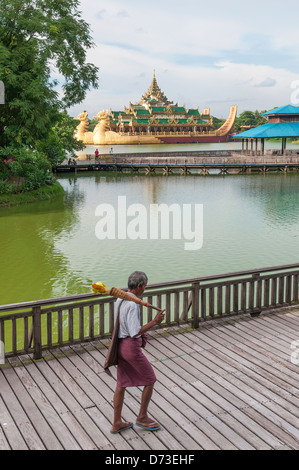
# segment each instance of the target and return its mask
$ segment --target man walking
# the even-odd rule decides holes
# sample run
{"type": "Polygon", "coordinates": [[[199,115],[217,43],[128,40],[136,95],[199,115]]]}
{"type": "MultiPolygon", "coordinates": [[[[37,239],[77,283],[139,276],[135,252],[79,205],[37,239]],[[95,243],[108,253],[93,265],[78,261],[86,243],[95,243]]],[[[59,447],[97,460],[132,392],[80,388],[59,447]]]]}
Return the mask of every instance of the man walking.
{"type": "MultiPolygon", "coordinates": [[[[146,342],[146,332],[157,324],[162,322],[164,318],[163,311],[159,312],[154,319],[147,324],[141,327],[140,314],[139,305],[134,302],[125,300],[117,299],[115,312],[119,310],[118,355],[117,378],[117,384],[114,396],[114,419],[112,428],[110,432],[115,434],[134,426],[132,422],[122,422],[121,415],[124,399],[125,391],[127,387],[144,386],[142,394],[140,410],[136,421],[136,425],[145,429],[152,431],[160,429],[160,425],[149,418],[147,412],[156,379],[155,373],[151,365],[142,350],[146,342]]],[[[132,294],[141,297],[146,287],[148,279],[145,273],[140,271],[136,271],[130,275],[128,282],[128,291],[132,294]]]]}

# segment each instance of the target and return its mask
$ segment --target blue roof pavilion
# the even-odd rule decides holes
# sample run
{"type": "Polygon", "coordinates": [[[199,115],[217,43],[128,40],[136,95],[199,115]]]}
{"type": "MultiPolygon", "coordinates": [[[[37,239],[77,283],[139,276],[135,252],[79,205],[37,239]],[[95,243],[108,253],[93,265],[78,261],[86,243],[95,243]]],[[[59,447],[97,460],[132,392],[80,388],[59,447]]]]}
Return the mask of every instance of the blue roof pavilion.
{"type": "Polygon", "coordinates": [[[234,136],[234,138],[272,138],[295,137],[299,137],[299,122],[294,123],[270,123],[254,128],[248,130],[234,136]]]}
{"type": "Polygon", "coordinates": [[[295,138],[299,137],[299,108],[291,105],[286,105],[269,111],[262,114],[268,118],[268,123],[235,135],[234,138],[242,139],[242,153],[244,153],[244,140],[246,143],[246,154],[248,154],[248,140],[251,140],[251,145],[255,139],[256,145],[256,149],[255,154],[258,155],[257,149],[258,139],[261,139],[261,155],[264,155],[264,139],[271,138],[282,138],[282,154],[285,154],[286,144],[286,138],[290,137],[295,138]]]}
{"type": "Polygon", "coordinates": [[[277,108],[274,108],[274,109],[262,114],[263,115],[265,116],[284,115],[298,114],[299,116],[299,108],[295,106],[291,105],[288,105],[277,108]]]}

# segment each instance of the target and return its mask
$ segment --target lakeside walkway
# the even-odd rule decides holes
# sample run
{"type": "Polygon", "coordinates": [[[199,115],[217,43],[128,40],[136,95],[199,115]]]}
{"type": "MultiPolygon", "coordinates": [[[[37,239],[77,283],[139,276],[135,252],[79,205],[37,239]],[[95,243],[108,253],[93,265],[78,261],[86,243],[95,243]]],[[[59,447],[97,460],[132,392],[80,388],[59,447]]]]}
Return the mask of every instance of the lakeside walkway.
{"type": "MultiPolygon", "coordinates": [[[[44,352],[41,360],[33,361],[29,355],[10,358],[5,366],[0,366],[0,449],[66,449],[147,450],[246,449],[299,449],[299,365],[291,361],[292,343],[299,340],[299,308],[292,308],[264,314],[259,319],[244,315],[211,321],[201,324],[198,330],[192,330],[188,325],[152,331],[146,350],[147,356],[155,368],[158,380],[149,410],[152,417],[161,424],[162,429],[157,432],[144,431],[136,426],[117,435],[109,434],[113,412],[112,404],[115,381],[103,372],[103,364],[107,349],[107,340],[98,340],[44,352]]],[[[133,388],[127,390],[123,415],[124,419],[134,421],[139,408],[141,389],[133,388]]]]}
{"type": "Polygon", "coordinates": [[[183,175],[196,171],[200,171],[204,175],[208,174],[209,170],[218,170],[223,174],[230,171],[245,172],[249,172],[252,170],[260,171],[265,173],[269,171],[294,171],[299,169],[299,151],[295,150],[291,150],[282,155],[276,150],[270,151],[265,155],[257,155],[250,151],[246,156],[242,154],[238,151],[219,151],[200,151],[145,153],[104,155],[97,159],[92,155],[87,155],[85,160],[77,160],[75,165],[65,161],[53,170],[58,173],[63,172],[92,171],[116,171],[120,172],[125,171],[145,173],[147,175],[159,172],[165,174],[169,174],[175,172],[179,172],[183,175]]]}

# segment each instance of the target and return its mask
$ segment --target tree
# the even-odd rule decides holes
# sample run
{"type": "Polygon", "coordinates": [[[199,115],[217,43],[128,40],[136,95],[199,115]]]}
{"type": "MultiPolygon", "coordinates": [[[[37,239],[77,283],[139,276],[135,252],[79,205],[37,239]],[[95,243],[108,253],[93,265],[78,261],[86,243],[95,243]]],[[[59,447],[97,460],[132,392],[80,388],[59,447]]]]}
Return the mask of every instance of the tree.
{"type": "Polygon", "coordinates": [[[78,122],[68,115],[66,111],[60,113],[56,123],[52,128],[47,138],[38,143],[37,146],[38,150],[42,152],[48,159],[52,167],[53,167],[62,162],[67,157],[75,157],[75,150],[83,150],[85,146],[82,141],[79,141],[74,138],[74,131],[78,122]]]}
{"type": "Polygon", "coordinates": [[[53,124],[59,120],[59,111],[82,101],[88,89],[98,86],[98,69],[92,64],[86,62],[86,51],[93,46],[88,25],[81,17],[78,10],[79,0],[12,0],[8,2],[0,0],[0,78],[5,84],[5,105],[1,105],[0,130],[0,147],[8,146],[12,143],[34,148],[37,142],[47,138],[52,131],[53,124]],[[61,77],[60,91],[57,90],[58,80],[52,79],[53,72],[61,77]]]}
{"type": "Polygon", "coordinates": [[[225,123],[225,119],[214,117],[216,116],[211,117],[213,118],[213,123],[212,130],[215,130],[219,128],[225,123]]]}
{"type": "Polygon", "coordinates": [[[49,163],[44,165],[41,158],[46,159],[53,165],[61,161],[66,151],[80,148],[73,138],[73,128],[74,124],[63,110],[83,100],[87,91],[92,87],[98,88],[98,68],[86,61],[87,52],[93,45],[88,24],[82,19],[78,10],[79,0],[0,0],[0,80],[5,84],[5,104],[0,104],[0,178],[6,182],[10,175],[20,177],[22,173],[32,182],[26,187],[34,186],[37,180],[42,181],[49,171],[49,163]],[[60,81],[52,78],[59,75],[60,81]]]}
{"type": "Polygon", "coordinates": [[[242,127],[256,127],[264,124],[267,122],[265,118],[262,115],[263,112],[260,112],[256,110],[257,111],[251,112],[253,111],[245,111],[241,113],[239,117],[236,118],[235,123],[235,129],[239,132],[242,127]]]}

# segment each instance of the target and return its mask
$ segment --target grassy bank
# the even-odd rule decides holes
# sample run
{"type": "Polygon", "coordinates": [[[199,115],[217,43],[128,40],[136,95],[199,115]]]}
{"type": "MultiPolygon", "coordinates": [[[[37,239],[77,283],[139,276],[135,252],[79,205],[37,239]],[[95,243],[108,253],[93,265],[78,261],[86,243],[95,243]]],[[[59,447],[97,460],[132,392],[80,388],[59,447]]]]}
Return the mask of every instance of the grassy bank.
{"type": "Polygon", "coordinates": [[[15,194],[0,194],[0,207],[8,206],[12,206],[30,203],[38,201],[48,200],[58,196],[64,194],[64,190],[60,184],[56,181],[51,185],[47,185],[40,188],[32,191],[15,194]]]}

